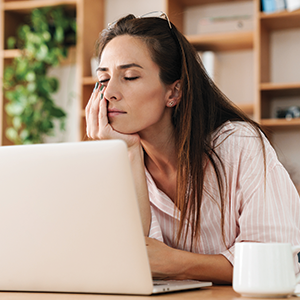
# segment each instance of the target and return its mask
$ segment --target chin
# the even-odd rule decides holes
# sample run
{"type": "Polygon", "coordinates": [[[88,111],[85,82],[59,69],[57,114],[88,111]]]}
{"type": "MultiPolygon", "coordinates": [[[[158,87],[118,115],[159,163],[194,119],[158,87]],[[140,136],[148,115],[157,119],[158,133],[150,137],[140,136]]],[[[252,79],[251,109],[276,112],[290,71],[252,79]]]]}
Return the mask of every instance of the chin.
{"type": "Polygon", "coordinates": [[[121,134],[125,134],[129,135],[130,134],[134,134],[138,132],[131,130],[130,130],[123,127],[123,128],[120,126],[115,126],[111,125],[111,126],[113,129],[115,131],[121,134]]]}

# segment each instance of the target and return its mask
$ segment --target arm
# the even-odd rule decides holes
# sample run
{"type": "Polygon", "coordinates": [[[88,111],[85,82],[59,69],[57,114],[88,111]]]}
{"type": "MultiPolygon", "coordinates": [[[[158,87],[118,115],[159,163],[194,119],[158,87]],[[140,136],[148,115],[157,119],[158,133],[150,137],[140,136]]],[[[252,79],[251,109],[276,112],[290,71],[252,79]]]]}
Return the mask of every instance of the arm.
{"type": "Polygon", "coordinates": [[[216,255],[198,254],[172,248],[159,241],[150,238],[146,238],[146,242],[153,278],[174,279],[180,280],[189,279],[204,281],[211,281],[217,284],[231,284],[232,280],[233,267],[229,261],[221,254],[216,255]]]}
{"type": "Polygon", "coordinates": [[[144,158],[143,151],[138,134],[123,134],[114,130],[109,123],[107,115],[107,99],[101,99],[101,95],[105,91],[98,88],[92,94],[86,107],[87,135],[89,138],[102,140],[109,139],[121,139],[125,141],[127,145],[131,167],[136,189],[137,197],[139,204],[144,233],[146,237],[149,231],[151,218],[150,206],[144,166],[144,158]]]}
{"type": "Polygon", "coordinates": [[[132,172],[135,185],[135,188],[139,205],[140,213],[143,227],[144,235],[147,236],[149,232],[150,228],[151,218],[150,204],[149,200],[148,191],[145,173],[144,160],[144,156],[142,148],[140,144],[139,146],[129,149],[129,158],[131,165],[132,172]]]}

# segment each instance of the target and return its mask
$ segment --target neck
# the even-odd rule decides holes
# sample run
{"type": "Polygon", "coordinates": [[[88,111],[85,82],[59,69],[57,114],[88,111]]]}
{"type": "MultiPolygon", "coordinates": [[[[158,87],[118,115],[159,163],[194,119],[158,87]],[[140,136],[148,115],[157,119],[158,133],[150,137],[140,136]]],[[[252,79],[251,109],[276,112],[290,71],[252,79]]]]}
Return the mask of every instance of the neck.
{"type": "Polygon", "coordinates": [[[163,130],[147,131],[140,134],[141,140],[142,145],[145,151],[144,162],[147,169],[151,175],[157,187],[162,191],[174,202],[176,198],[177,172],[177,156],[175,144],[175,138],[174,129],[172,125],[168,126],[159,127],[163,130]]]}
{"type": "Polygon", "coordinates": [[[155,172],[153,173],[159,172],[166,175],[176,172],[177,168],[177,156],[175,146],[175,139],[173,129],[171,129],[152,136],[152,138],[141,138],[141,142],[146,154],[145,155],[145,164],[150,173],[155,172]]]}

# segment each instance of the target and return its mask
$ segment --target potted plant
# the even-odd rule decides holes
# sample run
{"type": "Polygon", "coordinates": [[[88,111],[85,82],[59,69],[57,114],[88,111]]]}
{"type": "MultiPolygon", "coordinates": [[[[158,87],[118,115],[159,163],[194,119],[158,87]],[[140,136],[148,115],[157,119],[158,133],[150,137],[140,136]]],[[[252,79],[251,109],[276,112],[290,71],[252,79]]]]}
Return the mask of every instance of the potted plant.
{"type": "Polygon", "coordinates": [[[44,139],[45,135],[52,135],[54,127],[54,120],[59,120],[61,130],[64,130],[66,114],[60,107],[56,106],[51,96],[54,93],[58,90],[59,84],[58,80],[54,77],[47,76],[47,72],[50,67],[58,66],[62,60],[67,57],[69,47],[76,44],[76,21],[74,16],[62,6],[34,9],[31,13],[27,24],[24,24],[19,27],[16,37],[10,37],[7,41],[9,49],[16,48],[21,49],[21,55],[13,59],[12,63],[5,68],[3,83],[4,91],[7,102],[5,109],[8,116],[8,127],[6,131],[7,138],[16,144],[23,144],[42,143],[44,139]]]}

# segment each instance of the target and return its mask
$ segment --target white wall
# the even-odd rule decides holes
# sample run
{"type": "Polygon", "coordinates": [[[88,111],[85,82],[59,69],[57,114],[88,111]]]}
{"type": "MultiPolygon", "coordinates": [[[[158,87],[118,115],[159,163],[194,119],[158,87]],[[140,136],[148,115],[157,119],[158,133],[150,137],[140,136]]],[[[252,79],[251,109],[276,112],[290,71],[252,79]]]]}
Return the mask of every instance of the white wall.
{"type": "Polygon", "coordinates": [[[288,135],[285,131],[275,133],[272,139],[272,143],[277,153],[279,159],[285,167],[289,173],[292,179],[297,186],[300,186],[300,134],[299,130],[289,131],[288,135]]]}
{"type": "Polygon", "coordinates": [[[271,34],[271,50],[270,54],[271,62],[271,82],[278,83],[289,83],[300,82],[300,29],[290,29],[286,30],[276,31],[271,34]]]}
{"type": "Polygon", "coordinates": [[[218,78],[217,84],[220,89],[224,92],[227,97],[236,103],[254,103],[254,59],[252,50],[244,50],[242,51],[229,51],[217,53],[218,65],[218,70],[216,71],[218,78]]]}
{"type": "Polygon", "coordinates": [[[105,15],[105,24],[113,22],[121,17],[125,16],[128,14],[134,14],[135,16],[139,16],[147,13],[153,11],[159,11],[164,10],[164,5],[162,0],[150,0],[152,1],[146,0],[106,0],[105,15]]]}
{"type": "Polygon", "coordinates": [[[66,127],[66,131],[60,131],[58,127],[60,123],[56,122],[55,124],[57,127],[55,131],[55,136],[51,137],[46,137],[45,141],[49,143],[60,142],[74,142],[79,141],[80,137],[80,126],[78,117],[80,113],[80,108],[78,103],[80,102],[79,96],[77,92],[77,79],[76,64],[71,64],[69,65],[64,65],[59,67],[53,68],[48,71],[48,75],[56,77],[59,81],[59,88],[57,93],[53,94],[53,99],[58,106],[62,108],[67,112],[66,127]]]}

